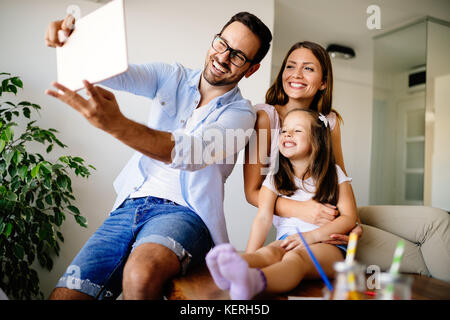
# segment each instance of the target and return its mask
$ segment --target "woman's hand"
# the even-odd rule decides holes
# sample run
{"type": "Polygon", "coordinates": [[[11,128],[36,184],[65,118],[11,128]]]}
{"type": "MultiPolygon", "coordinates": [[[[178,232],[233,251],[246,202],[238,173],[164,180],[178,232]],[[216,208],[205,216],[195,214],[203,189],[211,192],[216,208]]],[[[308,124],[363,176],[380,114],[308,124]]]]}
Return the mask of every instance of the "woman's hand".
{"type": "MultiPolygon", "coordinates": [[[[349,236],[344,234],[333,234],[331,235],[330,236],[331,240],[325,241],[324,242],[324,243],[336,245],[347,245],[349,240],[349,236]]],[[[361,238],[363,231],[363,230],[360,224],[358,223],[355,228],[352,229],[351,232],[356,233],[358,237],[358,239],[361,238]]]]}
{"type": "Polygon", "coordinates": [[[311,199],[307,201],[301,202],[297,201],[298,204],[304,205],[303,210],[303,214],[297,216],[297,218],[309,223],[320,226],[320,227],[325,225],[334,220],[338,214],[337,208],[330,204],[323,204],[311,199]]]}

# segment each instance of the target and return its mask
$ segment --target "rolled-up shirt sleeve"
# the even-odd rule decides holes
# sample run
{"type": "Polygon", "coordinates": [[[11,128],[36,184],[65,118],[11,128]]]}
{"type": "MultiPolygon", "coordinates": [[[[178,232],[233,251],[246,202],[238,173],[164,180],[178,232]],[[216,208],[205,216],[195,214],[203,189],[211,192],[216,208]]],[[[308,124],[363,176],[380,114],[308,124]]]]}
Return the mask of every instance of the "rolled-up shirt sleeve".
{"type": "Polygon", "coordinates": [[[175,141],[175,146],[172,152],[172,161],[169,167],[190,171],[199,170],[211,164],[224,164],[238,154],[244,148],[253,132],[254,125],[256,118],[256,114],[248,109],[231,106],[223,106],[225,109],[215,122],[205,125],[201,130],[197,130],[191,134],[187,133],[184,129],[175,130],[172,134],[175,141]]]}
{"type": "Polygon", "coordinates": [[[138,95],[147,97],[153,99],[159,89],[163,84],[168,74],[174,71],[173,65],[162,63],[150,63],[146,64],[130,64],[128,70],[121,74],[101,82],[100,84],[112,89],[117,90],[126,91],[138,95]]]}

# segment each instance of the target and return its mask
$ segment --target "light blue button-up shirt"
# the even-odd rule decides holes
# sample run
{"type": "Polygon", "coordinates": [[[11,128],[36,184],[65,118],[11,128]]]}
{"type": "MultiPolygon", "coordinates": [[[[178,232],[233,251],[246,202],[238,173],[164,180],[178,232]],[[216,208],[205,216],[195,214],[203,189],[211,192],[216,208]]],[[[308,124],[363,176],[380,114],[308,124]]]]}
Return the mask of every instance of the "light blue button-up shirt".
{"type": "MultiPolygon", "coordinates": [[[[191,130],[186,130],[184,125],[197,106],[201,98],[198,88],[202,70],[192,70],[177,64],[151,63],[153,64],[131,65],[127,72],[101,83],[113,89],[126,91],[153,99],[147,126],[154,129],[173,133],[175,145],[171,167],[180,170],[180,181],[182,196],[190,208],[200,216],[209,230],[215,244],[229,242],[223,208],[224,192],[224,183],[234,167],[238,154],[245,146],[253,129],[256,118],[256,114],[249,101],[243,98],[237,86],[221,96],[214,99],[201,108],[208,108],[208,112],[195,123],[191,130]],[[226,140],[221,143],[220,136],[226,140]]],[[[156,161],[136,151],[114,182],[114,187],[118,195],[112,210],[116,209],[128,196],[140,187],[151,173],[147,170],[151,161],[156,161]]]]}

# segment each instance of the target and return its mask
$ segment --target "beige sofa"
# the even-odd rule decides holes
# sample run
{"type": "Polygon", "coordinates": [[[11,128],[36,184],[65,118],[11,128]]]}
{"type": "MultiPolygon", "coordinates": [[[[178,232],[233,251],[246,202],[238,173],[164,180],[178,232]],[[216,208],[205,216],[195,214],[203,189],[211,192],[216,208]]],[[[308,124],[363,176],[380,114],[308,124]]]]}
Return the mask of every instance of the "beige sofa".
{"type": "Polygon", "coordinates": [[[361,221],[363,225],[363,236],[358,242],[356,257],[357,261],[367,266],[376,265],[383,271],[389,270],[397,242],[402,238],[406,240],[405,249],[401,265],[400,272],[420,274],[450,282],[450,216],[448,212],[435,208],[423,206],[366,206],[358,208],[361,221]]]}

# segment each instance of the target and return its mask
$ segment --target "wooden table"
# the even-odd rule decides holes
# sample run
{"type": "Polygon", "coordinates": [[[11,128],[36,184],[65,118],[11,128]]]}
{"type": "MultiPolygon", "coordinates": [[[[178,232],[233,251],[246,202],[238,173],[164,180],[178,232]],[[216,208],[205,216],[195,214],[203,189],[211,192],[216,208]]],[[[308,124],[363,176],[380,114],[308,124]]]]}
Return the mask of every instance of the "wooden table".
{"type": "MultiPolygon", "coordinates": [[[[192,269],[186,276],[175,278],[166,289],[166,297],[170,300],[226,300],[230,299],[228,292],[220,290],[215,284],[205,264],[192,269]]],[[[450,283],[427,277],[414,274],[411,274],[414,280],[412,287],[412,300],[450,300],[450,283]]],[[[262,300],[286,300],[290,297],[322,297],[322,288],[325,286],[321,280],[303,280],[299,286],[290,292],[279,295],[264,293],[255,297],[255,299],[262,300]]]]}

